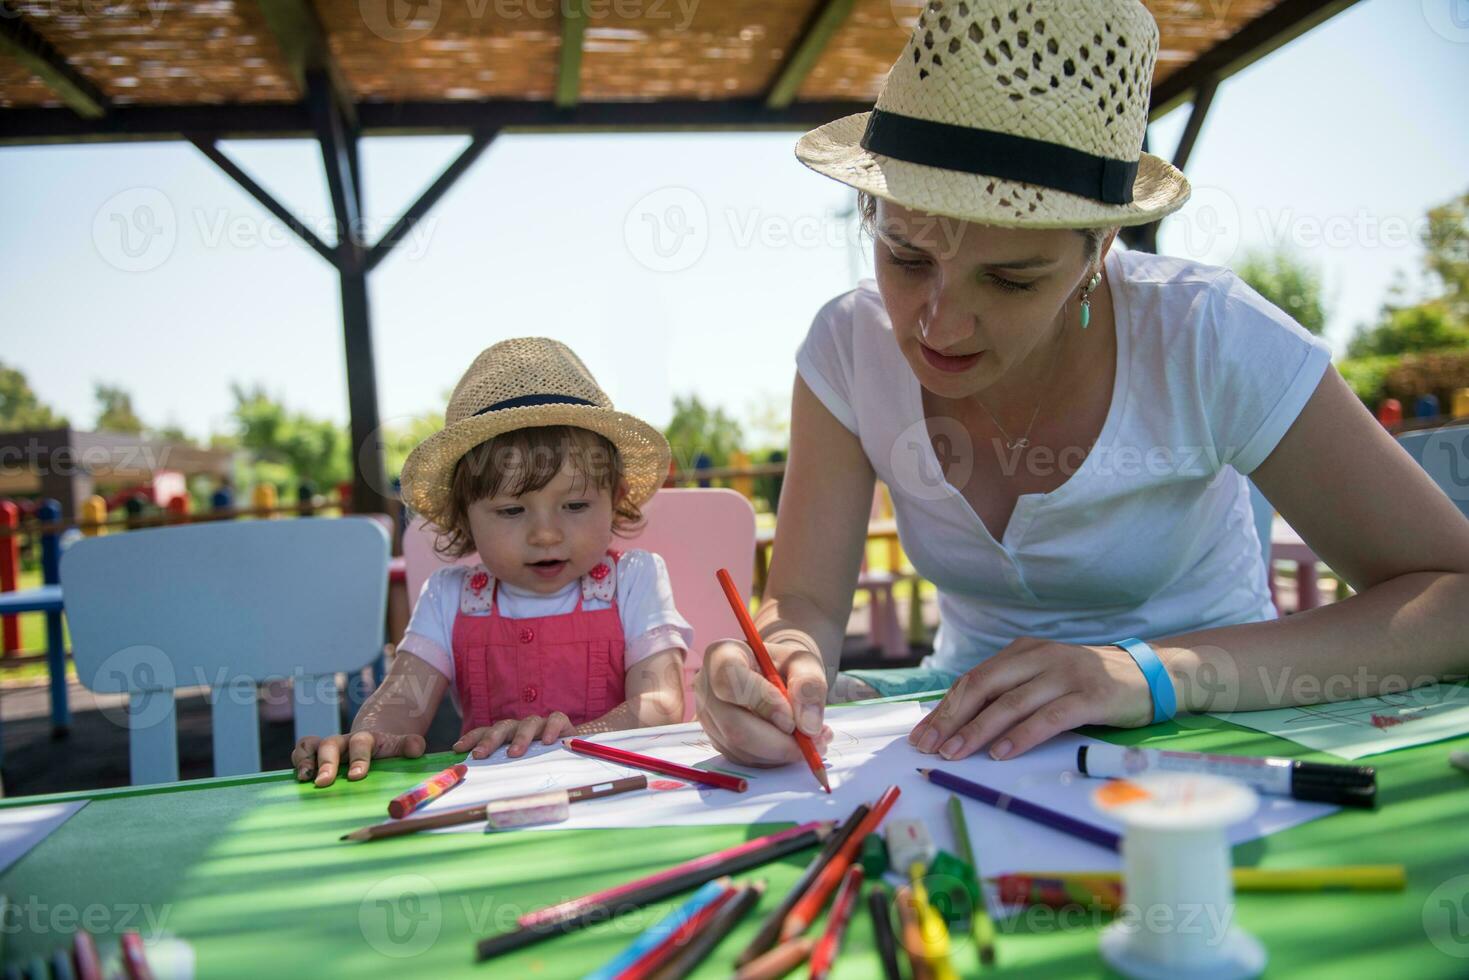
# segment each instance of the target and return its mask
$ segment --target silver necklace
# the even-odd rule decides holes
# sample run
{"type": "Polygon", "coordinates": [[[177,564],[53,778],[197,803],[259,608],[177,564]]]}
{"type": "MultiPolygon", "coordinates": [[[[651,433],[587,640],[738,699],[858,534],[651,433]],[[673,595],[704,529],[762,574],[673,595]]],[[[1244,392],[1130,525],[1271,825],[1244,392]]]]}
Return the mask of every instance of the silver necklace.
{"type": "MultiPolygon", "coordinates": [[[[1012,450],[1017,448],[1024,449],[1030,446],[1030,435],[1039,413],[1044,397],[1038,399],[1024,433],[1019,439],[1012,439],[994,414],[983,402],[976,399],[999,431],[1008,449],[1012,450]]],[[[1064,344],[1067,332],[1063,326],[1062,335],[1057,342],[1048,374],[1053,374],[1062,348],[1064,344]]],[[[1066,318],[1063,310],[1063,324],[1066,318]]]]}

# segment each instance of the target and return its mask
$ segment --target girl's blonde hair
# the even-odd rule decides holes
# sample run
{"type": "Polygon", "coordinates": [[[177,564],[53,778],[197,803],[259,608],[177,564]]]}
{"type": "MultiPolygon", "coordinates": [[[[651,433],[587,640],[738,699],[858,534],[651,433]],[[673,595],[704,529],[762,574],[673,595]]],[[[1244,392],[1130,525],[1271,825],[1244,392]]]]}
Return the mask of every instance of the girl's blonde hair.
{"type": "Polygon", "coordinates": [[[610,491],[614,496],[613,532],[625,536],[638,530],[644,520],[641,510],[627,498],[621,454],[610,440],[591,430],[564,425],[524,428],[503,433],[470,449],[457,462],[451,480],[448,526],[441,529],[435,544],[436,551],[452,561],[475,550],[468,517],[469,507],[477,501],[502,494],[514,497],[541,489],[551,482],[568,462],[589,486],[610,491]]]}

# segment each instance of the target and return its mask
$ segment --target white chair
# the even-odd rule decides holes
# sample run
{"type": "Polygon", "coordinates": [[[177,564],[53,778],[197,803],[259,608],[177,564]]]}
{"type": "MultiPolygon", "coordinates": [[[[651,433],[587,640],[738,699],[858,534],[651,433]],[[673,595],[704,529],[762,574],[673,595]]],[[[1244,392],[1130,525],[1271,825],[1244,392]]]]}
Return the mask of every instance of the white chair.
{"type": "Polygon", "coordinates": [[[64,554],[60,570],[79,681],[94,692],[128,694],[132,784],[177,781],[178,757],[174,693],[177,688],[208,685],[212,707],[215,775],[238,775],[261,770],[257,684],[274,678],[292,679],[296,737],[338,734],[340,729],[336,673],[360,670],[383,650],[389,539],[379,522],[357,517],[211,523],[139,531],[82,540],[64,554]]]}

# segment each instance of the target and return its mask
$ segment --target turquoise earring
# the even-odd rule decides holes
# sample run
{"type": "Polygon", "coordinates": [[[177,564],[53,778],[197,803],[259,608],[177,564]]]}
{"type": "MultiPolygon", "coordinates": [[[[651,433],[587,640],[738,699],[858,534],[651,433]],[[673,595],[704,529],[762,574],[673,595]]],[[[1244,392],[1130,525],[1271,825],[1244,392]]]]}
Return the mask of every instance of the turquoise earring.
{"type": "Polygon", "coordinates": [[[1101,277],[1100,272],[1096,272],[1084,288],[1082,295],[1080,309],[1080,324],[1083,331],[1088,327],[1090,319],[1090,294],[1099,284],[1101,277]]]}

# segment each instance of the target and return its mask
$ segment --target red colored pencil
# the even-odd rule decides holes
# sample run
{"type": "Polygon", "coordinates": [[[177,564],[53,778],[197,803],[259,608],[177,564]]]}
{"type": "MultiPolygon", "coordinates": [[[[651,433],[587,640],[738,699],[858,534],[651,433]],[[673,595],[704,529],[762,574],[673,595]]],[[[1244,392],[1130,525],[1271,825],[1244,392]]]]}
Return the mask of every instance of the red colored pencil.
{"type": "Polygon", "coordinates": [[[734,847],[697,858],[633,881],[528,913],[518,918],[517,925],[523,928],[565,917],[587,907],[600,904],[611,904],[623,897],[651,885],[691,872],[717,866],[728,860],[816,830],[830,830],[829,822],[813,821],[743,843],[734,847]]]}
{"type": "Polygon", "coordinates": [[[573,751],[636,768],[641,768],[682,779],[736,792],[745,792],[749,785],[744,778],[694,768],[603,744],[591,742],[578,738],[572,738],[565,741],[565,746],[573,751]]]}
{"type": "MultiPolygon", "coordinates": [[[[790,698],[788,690],[750,616],[746,605],[731,577],[726,569],[720,568],[716,574],[734,613],[765,677],[788,702],[790,698]]],[[[831,790],[824,764],[810,736],[796,728],[793,733],[796,742],[808,766],[826,793],[830,794],[831,790]]]]}
{"type": "Polygon", "coordinates": [[[93,937],[84,930],[78,930],[74,936],[74,959],[78,980],[102,980],[100,957],[93,937]]]}
{"type": "Polygon", "coordinates": [[[735,898],[741,889],[729,887],[724,894],[700,909],[660,942],[618,975],[615,980],[645,980],[682,950],[692,938],[705,928],[729,902],[735,898]]]}
{"type": "Polygon", "coordinates": [[[811,955],[809,980],[824,980],[835,960],[844,934],[862,885],[864,872],[861,864],[852,864],[847,871],[829,916],[826,929],[811,955]]]}
{"type": "Polygon", "coordinates": [[[128,980],[153,980],[153,974],[147,960],[141,935],[133,930],[122,934],[120,938],[121,944],[122,963],[128,980]]]}
{"type": "Polygon", "coordinates": [[[804,932],[819,914],[827,899],[853,862],[866,837],[877,828],[900,794],[900,790],[895,784],[887,789],[843,846],[827,865],[787,916],[781,939],[788,940],[804,932]]]}

